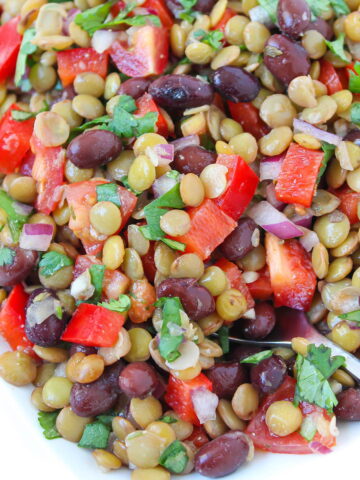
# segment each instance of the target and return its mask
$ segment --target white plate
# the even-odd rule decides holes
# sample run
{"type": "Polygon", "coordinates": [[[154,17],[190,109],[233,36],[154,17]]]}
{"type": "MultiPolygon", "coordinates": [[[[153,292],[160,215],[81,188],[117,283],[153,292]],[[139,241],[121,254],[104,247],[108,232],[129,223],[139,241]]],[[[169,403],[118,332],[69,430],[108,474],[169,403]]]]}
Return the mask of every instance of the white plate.
{"type": "MultiPolygon", "coordinates": [[[[25,479],[48,480],[98,480],[107,479],[130,480],[129,472],[125,469],[107,474],[103,477],[89,451],[79,448],[75,444],[59,439],[49,441],[43,437],[37,421],[37,413],[30,400],[31,387],[18,388],[7,384],[0,379],[0,470],[4,479],[15,480],[25,479]]],[[[330,455],[284,455],[256,452],[254,460],[225,479],[230,480],[240,479],[249,480],[312,480],[316,478],[323,478],[327,480],[339,480],[346,475],[357,476],[360,452],[360,423],[340,424],[340,433],[337,446],[330,455]]],[[[204,477],[194,474],[183,478],[187,480],[204,480],[204,477]]],[[[0,339],[0,352],[8,350],[4,342],[0,339]]]]}

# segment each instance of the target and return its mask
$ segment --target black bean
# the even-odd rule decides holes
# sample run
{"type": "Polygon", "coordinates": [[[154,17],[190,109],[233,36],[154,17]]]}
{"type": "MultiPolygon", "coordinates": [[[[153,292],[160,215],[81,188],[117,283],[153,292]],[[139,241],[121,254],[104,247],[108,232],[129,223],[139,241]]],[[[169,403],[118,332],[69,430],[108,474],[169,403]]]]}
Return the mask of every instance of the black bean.
{"type": "Polygon", "coordinates": [[[6,265],[0,266],[0,286],[12,286],[22,281],[24,281],[36,264],[38,259],[38,253],[33,250],[25,250],[19,247],[16,247],[11,249],[15,254],[12,259],[12,263],[6,265]]]}
{"type": "Polygon", "coordinates": [[[260,90],[260,81],[252,74],[239,67],[231,66],[223,66],[214,71],[210,76],[210,82],[218,93],[224,98],[233,102],[250,102],[257,96],[260,90]]]}
{"type": "Polygon", "coordinates": [[[73,343],[75,344],[72,344],[69,351],[69,355],[71,356],[78,352],[83,353],[86,355],[96,354],[97,352],[97,348],[73,343]]]}
{"type": "Polygon", "coordinates": [[[136,78],[131,78],[122,83],[118,91],[118,95],[126,95],[130,96],[135,99],[137,99],[143,95],[147,91],[149,86],[151,82],[148,78],[142,77],[138,77],[136,78]]]}
{"type": "Polygon", "coordinates": [[[216,2],[216,0],[198,0],[194,6],[193,9],[196,11],[206,14],[210,13],[213,7],[216,2]]]}
{"type": "Polygon", "coordinates": [[[200,474],[211,478],[216,478],[225,476],[233,472],[245,462],[249,452],[250,441],[246,434],[240,431],[235,430],[220,436],[201,447],[196,454],[195,459],[195,471],[200,474]]]}
{"type": "Polygon", "coordinates": [[[210,293],[206,288],[199,285],[195,279],[189,278],[182,278],[178,279],[174,278],[168,278],[162,282],[157,288],[157,297],[179,297],[184,308],[191,320],[196,321],[209,315],[215,311],[215,304],[214,299],[210,293]]]}
{"type": "Polygon", "coordinates": [[[239,220],[237,226],[233,232],[227,237],[221,245],[220,248],[221,251],[226,258],[231,261],[235,261],[239,260],[249,253],[254,247],[253,245],[252,238],[255,230],[257,226],[253,220],[249,218],[244,217],[239,220]]]}
{"type": "Polygon", "coordinates": [[[337,395],[338,405],[335,407],[334,412],[336,416],[339,420],[350,421],[360,421],[360,389],[350,388],[341,392],[337,395]]]}
{"type": "Polygon", "coordinates": [[[233,396],[238,386],[247,381],[247,375],[246,368],[238,362],[221,362],[216,364],[205,372],[206,376],[212,381],[213,387],[213,392],[220,398],[231,399],[233,396]]]}
{"type": "Polygon", "coordinates": [[[250,339],[260,339],[264,338],[270,334],[274,327],[276,322],[276,319],[274,307],[268,302],[260,302],[255,305],[255,320],[244,319],[240,322],[240,326],[244,337],[250,339]]]}
{"type": "Polygon", "coordinates": [[[186,75],[179,75],[171,74],[160,77],[150,85],[149,92],[159,106],[166,108],[179,109],[183,109],[196,107],[212,103],[214,93],[212,87],[207,83],[199,79],[186,75]]]}
{"type": "Polygon", "coordinates": [[[57,345],[66,326],[68,317],[63,311],[60,319],[55,313],[51,314],[39,323],[36,323],[36,319],[42,314],[44,309],[46,310],[45,304],[49,305],[48,301],[49,297],[58,300],[55,292],[49,289],[39,288],[32,292],[28,300],[26,308],[25,333],[28,339],[37,345],[45,347],[51,347],[57,345]]]}
{"type": "Polygon", "coordinates": [[[305,31],[311,30],[315,30],[322,34],[327,40],[331,40],[334,34],[333,28],[332,27],[330,23],[326,21],[319,17],[309,23],[309,24],[305,29],[305,31]]]}
{"type": "Polygon", "coordinates": [[[308,3],[304,0],[280,0],[277,9],[277,18],[280,29],[284,34],[296,39],[306,28],[309,24],[311,19],[311,11],[308,3]]]}
{"type": "Polygon", "coordinates": [[[264,63],[271,73],[281,82],[287,85],[296,77],[301,76],[308,75],[310,68],[310,62],[306,51],[298,44],[292,41],[283,35],[275,34],[269,38],[266,44],[264,52],[264,63]]]}
{"type": "Polygon", "coordinates": [[[280,386],[283,382],[285,378],[287,371],[287,366],[284,360],[280,357],[276,355],[275,355],[263,360],[258,364],[251,368],[251,383],[260,391],[265,394],[270,394],[275,392],[280,386]]]}
{"type": "Polygon", "coordinates": [[[96,168],[113,160],[122,152],[122,142],[120,138],[112,132],[105,130],[89,130],[91,131],[86,131],[72,140],[67,148],[67,158],[79,168],[96,168]]]}
{"type": "Polygon", "coordinates": [[[195,146],[188,146],[178,150],[176,152],[174,157],[173,168],[184,174],[193,173],[199,175],[205,167],[211,164],[216,162],[217,156],[214,152],[211,152],[202,147],[194,145],[195,146]]]}
{"type": "Polygon", "coordinates": [[[344,137],[344,141],[350,141],[360,146],[360,129],[352,129],[351,131],[347,133],[348,134],[344,137]]]}
{"type": "Polygon", "coordinates": [[[126,366],[122,371],[119,377],[119,387],[127,396],[143,398],[155,391],[158,384],[158,376],[156,370],[151,365],[144,362],[133,362],[126,366]]]}

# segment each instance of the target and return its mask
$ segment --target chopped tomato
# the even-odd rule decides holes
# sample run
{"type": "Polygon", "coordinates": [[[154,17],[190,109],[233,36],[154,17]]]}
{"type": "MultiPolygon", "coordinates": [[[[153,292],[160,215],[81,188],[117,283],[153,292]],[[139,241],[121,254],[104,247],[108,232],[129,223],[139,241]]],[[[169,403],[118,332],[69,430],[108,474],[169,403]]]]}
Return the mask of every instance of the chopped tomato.
{"type": "Polygon", "coordinates": [[[244,212],[252,199],[255,193],[259,180],[255,173],[240,156],[220,154],[218,155],[216,163],[227,167],[228,171],[226,176],[227,178],[227,187],[224,193],[214,200],[221,210],[235,220],[238,220],[244,212]]]}
{"type": "Polygon", "coordinates": [[[155,288],[146,278],[142,278],[144,279],[134,281],[130,289],[131,307],[128,313],[131,321],[135,323],[142,323],[146,321],[151,318],[155,310],[154,304],[156,301],[156,293],[155,288]]]}
{"type": "Polygon", "coordinates": [[[200,423],[194,409],[191,397],[191,392],[199,388],[205,388],[212,391],[212,382],[202,373],[190,381],[183,381],[174,377],[175,376],[170,375],[166,393],[165,396],[165,400],[170,407],[179,415],[182,420],[187,421],[199,427],[200,423]]]}
{"type": "Polygon", "coordinates": [[[301,245],[299,241],[294,239],[284,241],[269,233],[266,233],[265,241],[266,253],[266,258],[270,273],[270,281],[274,293],[275,307],[286,306],[295,309],[309,311],[316,287],[316,276],[313,270],[309,255],[301,245]]]}
{"type": "Polygon", "coordinates": [[[322,162],[324,156],[324,152],[305,148],[293,142],[288,149],[285,157],[282,163],[281,170],[275,187],[276,197],[279,201],[286,203],[296,203],[310,208],[314,195],[316,186],[317,178],[322,162]]]}
{"type": "Polygon", "coordinates": [[[167,138],[171,134],[172,134],[174,129],[172,125],[170,126],[163,115],[160,111],[150,94],[146,93],[135,102],[138,108],[135,115],[142,116],[149,112],[154,112],[158,113],[158,119],[156,125],[157,133],[167,138]],[[169,127],[172,127],[172,130],[169,130],[169,127]]]}
{"type": "Polygon", "coordinates": [[[191,435],[185,439],[185,440],[187,444],[191,444],[197,449],[209,442],[209,438],[203,426],[199,427],[195,426],[191,435]]]}
{"type": "Polygon", "coordinates": [[[215,263],[215,265],[222,269],[225,273],[227,277],[231,287],[240,291],[244,296],[246,298],[248,309],[254,308],[255,303],[247,286],[245,282],[242,277],[242,273],[238,266],[224,258],[222,258],[215,263]]]}
{"type": "MultiPolygon", "coordinates": [[[[247,427],[246,432],[252,439],[256,448],[276,453],[295,454],[309,454],[314,453],[310,447],[308,441],[297,432],[291,434],[283,437],[278,436],[270,432],[265,421],[265,415],[267,410],[273,402],[286,400],[293,401],[294,397],[296,381],[291,377],[287,376],[285,380],[278,390],[273,394],[265,396],[258,412],[254,418],[252,419],[247,427]]],[[[328,419],[325,410],[305,403],[300,403],[300,407],[305,418],[310,415],[315,411],[321,415],[328,419]]],[[[336,441],[335,437],[330,434],[324,437],[317,432],[315,435],[314,440],[329,448],[335,445],[336,441]]]]}
{"type": "Polygon", "coordinates": [[[36,209],[43,213],[48,215],[56,209],[61,199],[62,191],[59,187],[63,184],[64,179],[65,159],[65,150],[60,147],[45,147],[35,135],[33,135],[30,142],[32,150],[35,155],[35,159],[32,170],[32,176],[37,182],[37,190],[38,194],[35,203],[36,209]]]}
{"type": "Polygon", "coordinates": [[[359,221],[358,214],[358,205],[360,202],[360,193],[354,191],[345,185],[339,189],[335,190],[330,189],[330,192],[337,196],[341,202],[338,209],[348,216],[350,223],[353,224],[357,223],[359,221]]]}
{"type": "Polygon", "coordinates": [[[223,33],[225,32],[225,28],[227,23],[230,19],[236,15],[236,12],[230,8],[226,8],[225,12],[224,13],[219,21],[212,29],[213,30],[218,30],[222,32],[223,33]]]}
{"type": "Polygon", "coordinates": [[[174,238],[178,241],[186,244],[186,251],[196,253],[203,259],[208,258],[214,249],[223,242],[223,241],[235,228],[237,224],[234,220],[221,210],[217,206],[212,200],[206,199],[199,207],[189,208],[187,211],[191,219],[191,228],[187,234],[174,238]]]}
{"type": "Polygon", "coordinates": [[[76,48],[57,52],[58,74],[63,85],[65,87],[73,83],[74,80],[77,75],[83,72],[92,72],[97,74],[104,78],[106,77],[108,69],[108,61],[109,57],[108,53],[99,54],[92,48],[76,48]]]}
{"type": "Polygon", "coordinates": [[[25,310],[28,298],[28,295],[20,283],[13,288],[8,297],[3,303],[0,312],[0,335],[3,337],[13,350],[23,351],[30,354],[34,354],[32,348],[33,344],[26,337],[24,328],[26,315],[25,310]]]}
{"type": "Polygon", "coordinates": [[[169,33],[167,28],[147,25],[138,29],[132,37],[132,43],[130,47],[125,42],[120,39],[114,42],[110,49],[110,54],[113,61],[119,70],[126,75],[133,77],[141,77],[153,75],[159,75],[163,73],[168,63],[169,47],[169,33]]]}
{"type": "Polygon", "coordinates": [[[174,22],[172,15],[163,0],[147,0],[140,6],[143,8],[148,9],[150,14],[154,14],[158,16],[163,26],[167,28],[171,28],[174,22]]]}
{"type": "Polygon", "coordinates": [[[249,290],[252,297],[256,300],[267,300],[272,297],[273,291],[271,286],[269,269],[266,265],[264,268],[257,272],[259,276],[257,280],[251,283],[248,283],[247,286],[249,290]]]}
{"type": "Polygon", "coordinates": [[[20,20],[20,16],[17,16],[3,24],[0,28],[0,83],[4,82],[15,73],[17,58],[21,44],[22,38],[16,29],[20,20]]]}
{"type": "Polygon", "coordinates": [[[263,136],[269,133],[270,129],[260,117],[259,111],[253,104],[249,102],[235,103],[228,101],[228,104],[231,116],[233,119],[240,123],[245,131],[250,133],[258,140],[263,136]]]}
{"type": "Polygon", "coordinates": [[[335,68],[328,60],[322,59],[320,62],[320,74],[318,80],[326,85],[328,91],[328,95],[331,95],[343,89],[343,85],[342,84],[339,76],[335,68]]]}
{"type": "Polygon", "coordinates": [[[8,110],[2,118],[0,122],[0,173],[4,174],[13,173],[19,168],[24,157],[29,150],[29,142],[33,132],[34,119],[29,119],[21,122],[17,121],[12,118],[12,111],[21,109],[14,103],[8,110]]]}
{"type": "Polygon", "coordinates": [[[61,339],[68,342],[77,343],[88,346],[101,347],[110,347],[114,345],[118,339],[118,335],[125,321],[124,316],[117,312],[112,311],[101,306],[83,303],[81,303],[76,310],[62,335],[61,339]]]}

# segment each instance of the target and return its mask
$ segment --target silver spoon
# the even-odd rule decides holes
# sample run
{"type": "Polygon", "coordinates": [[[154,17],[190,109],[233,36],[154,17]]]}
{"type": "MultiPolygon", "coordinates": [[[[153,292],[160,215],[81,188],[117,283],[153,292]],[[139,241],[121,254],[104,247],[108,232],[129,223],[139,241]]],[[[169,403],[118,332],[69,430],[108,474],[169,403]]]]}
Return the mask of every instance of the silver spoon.
{"type": "Polygon", "coordinates": [[[346,366],[345,370],[358,382],[360,382],[360,360],[350,353],[346,351],[323,335],[310,323],[305,313],[287,308],[282,308],[277,311],[277,320],[276,327],[269,337],[263,340],[252,340],[244,339],[232,336],[229,336],[229,340],[234,343],[245,345],[251,345],[261,347],[269,346],[272,347],[284,347],[291,348],[291,339],[295,337],[303,337],[316,345],[324,344],[331,349],[333,354],[345,357],[346,361],[346,366]]]}

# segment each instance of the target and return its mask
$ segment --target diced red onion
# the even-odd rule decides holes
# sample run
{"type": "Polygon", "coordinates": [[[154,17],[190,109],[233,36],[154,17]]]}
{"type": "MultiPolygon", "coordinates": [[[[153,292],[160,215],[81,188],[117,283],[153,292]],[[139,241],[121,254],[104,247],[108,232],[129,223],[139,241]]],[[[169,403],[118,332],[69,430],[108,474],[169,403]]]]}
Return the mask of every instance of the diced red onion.
{"type": "Polygon", "coordinates": [[[260,181],[267,180],[273,180],[277,179],[280,173],[281,169],[282,163],[285,157],[285,154],[282,154],[270,157],[265,157],[261,160],[260,165],[260,181]]]}
{"type": "Polygon", "coordinates": [[[280,212],[267,201],[261,201],[250,209],[247,214],[251,218],[260,226],[267,231],[282,239],[288,239],[302,236],[303,232],[300,228],[287,218],[284,214],[280,212]]]}
{"type": "Polygon", "coordinates": [[[99,30],[94,33],[94,34],[91,41],[91,44],[95,51],[100,54],[103,53],[111,47],[111,46],[117,38],[119,34],[120,33],[108,30],[99,30]]]}
{"type": "Polygon", "coordinates": [[[277,199],[275,191],[275,184],[272,182],[266,186],[265,190],[266,194],[266,198],[269,203],[278,210],[282,211],[285,207],[285,203],[282,202],[277,199]]]}
{"type": "Polygon", "coordinates": [[[152,186],[153,193],[155,198],[157,198],[161,196],[170,190],[178,183],[176,179],[168,176],[165,174],[155,180],[152,186]]]}
{"type": "Polygon", "coordinates": [[[297,225],[301,227],[310,228],[312,223],[313,216],[311,212],[308,212],[304,215],[295,214],[295,215],[291,217],[291,221],[297,225]]]}
{"type": "Polygon", "coordinates": [[[216,394],[212,393],[211,391],[204,387],[199,387],[191,392],[191,398],[195,412],[198,418],[200,423],[203,424],[208,421],[216,419],[216,409],[219,403],[219,399],[216,394]]]}
{"type": "Polygon", "coordinates": [[[171,142],[171,146],[172,144],[174,146],[174,150],[175,152],[179,150],[188,146],[193,146],[200,145],[200,139],[198,135],[190,135],[175,140],[171,142]]]}
{"type": "Polygon", "coordinates": [[[293,127],[297,130],[304,133],[309,134],[321,141],[338,146],[342,142],[342,138],[337,135],[328,132],[318,128],[312,125],[307,122],[295,118],[293,122],[293,127]]]}
{"type": "Polygon", "coordinates": [[[13,207],[16,213],[20,215],[24,215],[25,216],[30,215],[33,210],[33,207],[29,205],[14,201],[13,203],[13,207]]]}
{"type": "Polygon", "coordinates": [[[318,441],[313,441],[309,443],[309,446],[310,448],[314,453],[327,454],[332,452],[332,450],[318,441]]]}
{"type": "Polygon", "coordinates": [[[81,10],[76,8],[71,8],[67,13],[67,17],[64,21],[63,23],[63,27],[62,31],[65,36],[69,36],[69,27],[72,21],[74,21],[74,20],[77,15],[77,14],[81,13],[81,10]]]}
{"type": "Polygon", "coordinates": [[[251,9],[250,9],[249,13],[248,13],[251,20],[252,21],[258,22],[264,25],[269,28],[273,28],[275,26],[271,18],[266,9],[259,5],[251,9]]]}
{"type": "Polygon", "coordinates": [[[39,251],[45,251],[48,249],[51,242],[54,229],[53,225],[39,223],[35,224],[24,224],[20,238],[20,247],[24,249],[34,250],[39,251]]]}
{"type": "Polygon", "coordinates": [[[317,245],[320,241],[317,234],[313,231],[306,228],[302,228],[303,232],[303,236],[301,237],[300,238],[300,242],[304,249],[309,252],[317,245]]]}
{"type": "Polygon", "coordinates": [[[174,159],[174,149],[175,151],[174,145],[170,144],[159,144],[152,147],[147,147],[145,152],[155,166],[160,166],[169,165],[174,159]]]}

